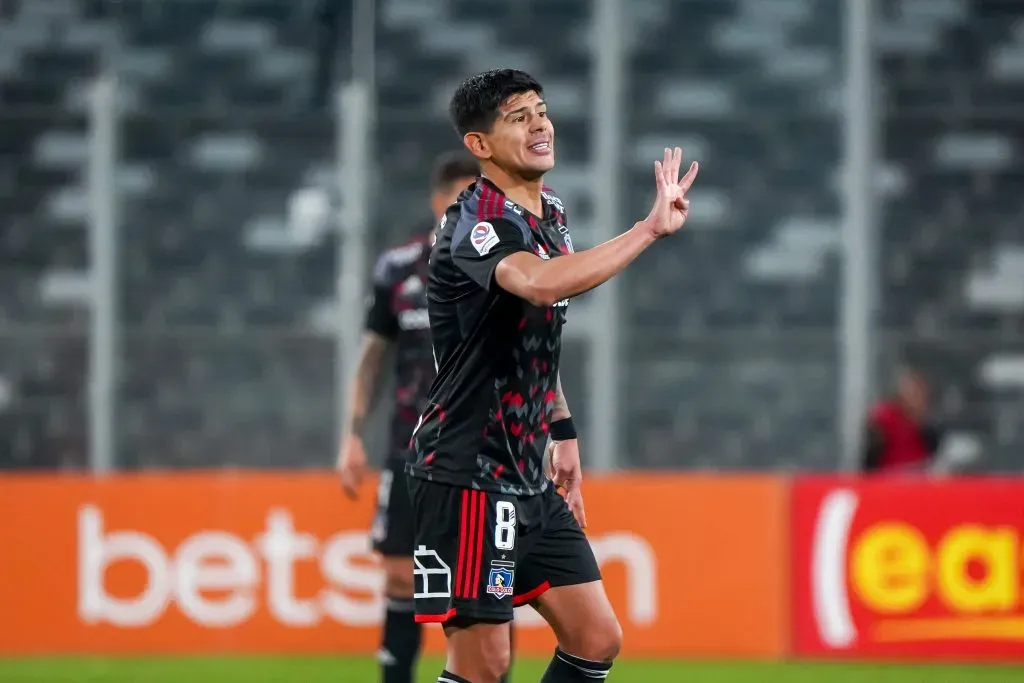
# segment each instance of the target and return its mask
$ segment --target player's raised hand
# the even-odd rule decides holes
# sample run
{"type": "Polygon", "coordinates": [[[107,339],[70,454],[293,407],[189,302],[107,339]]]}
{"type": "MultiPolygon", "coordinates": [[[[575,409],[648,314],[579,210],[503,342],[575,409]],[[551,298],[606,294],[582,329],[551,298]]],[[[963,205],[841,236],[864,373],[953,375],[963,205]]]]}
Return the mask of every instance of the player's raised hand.
{"type": "Polygon", "coordinates": [[[699,168],[696,161],[692,162],[684,176],[680,179],[679,175],[682,161],[682,150],[677,147],[673,149],[665,148],[663,160],[655,162],[656,198],[646,221],[655,237],[663,237],[677,232],[683,225],[688,217],[689,201],[685,196],[696,178],[699,168]]]}
{"type": "Polygon", "coordinates": [[[554,485],[564,490],[564,498],[572,513],[581,528],[586,528],[587,524],[581,489],[582,479],[581,463],[577,439],[572,439],[565,441],[552,441],[550,446],[549,473],[554,485]]]}
{"type": "Polygon", "coordinates": [[[366,475],[367,469],[367,458],[361,439],[351,435],[346,437],[339,454],[337,469],[340,477],[343,490],[353,500],[357,498],[359,489],[366,475]]]}

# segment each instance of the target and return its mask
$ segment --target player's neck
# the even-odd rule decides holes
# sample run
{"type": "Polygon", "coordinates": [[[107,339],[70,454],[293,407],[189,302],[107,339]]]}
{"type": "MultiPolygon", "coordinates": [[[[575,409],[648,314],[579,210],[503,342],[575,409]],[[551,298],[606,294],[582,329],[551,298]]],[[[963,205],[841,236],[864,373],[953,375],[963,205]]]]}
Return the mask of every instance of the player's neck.
{"type": "Polygon", "coordinates": [[[528,180],[508,173],[492,164],[488,164],[484,171],[484,176],[498,188],[506,198],[521,206],[538,217],[542,216],[543,206],[541,199],[541,192],[543,185],[543,178],[532,179],[528,180]]]}

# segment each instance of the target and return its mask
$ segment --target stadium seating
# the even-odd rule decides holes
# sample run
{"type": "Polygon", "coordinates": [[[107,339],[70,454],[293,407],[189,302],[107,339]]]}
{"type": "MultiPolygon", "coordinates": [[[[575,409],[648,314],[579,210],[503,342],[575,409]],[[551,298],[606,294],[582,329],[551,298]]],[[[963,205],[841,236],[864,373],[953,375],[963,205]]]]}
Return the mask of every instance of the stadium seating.
{"type": "MultiPolygon", "coordinates": [[[[336,246],[327,215],[336,204],[333,115],[313,103],[315,25],[311,3],[282,0],[19,0],[0,4],[0,321],[0,434],[19,449],[0,448],[0,467],[84,463],[86,444],[87,271],[86,112],[88,82],[107,58],[119,71],[120,304],[124,327],[118,413],[119,462],[123,467],[314,466],[330,462],[336,433],[333,393],[334,342],[316,324],[333,294],[336,246]]],[[[644,214],[651,194],[650,161],[665,144],[680,144],[703,164],[689,231],[645,254],[625,278],[626,465],[655,467],[833,469],[837,464],[842,118],[842,4],[804,0],[629,0],[623,26],[629,50],[625,173],[628,218],[644,214]]],[[[879,386],[900,358],[921,364],[935,380],[938,412],[954,429],[985,444],[988,468],[1014,469],[1023,443],[1024,239],[1013,183],[1020,178],[1015,120],[1024,94],[1024,30],[1010,19],[1012,0],[898,0],[886,3],[877,28],[881,208],[879,386]]],[[[378,89],[374,189],[380,199],[373,248],[401,239],[425,206],[424,178],[432,156],[457,144],[444,114],[452,86],[465,73],[503,64],[530,69],[546,84],[558,127],[559,167],[550,182],[567,201],[579,244],[589,244],[594,190],[588,178],[591,124],[601,113],[590,104],[593,37],[587,0],[380,1],[376,49],[378,89]]],[[[342,43],[352,34],[348,0],[336,4],[342,43]]],[[[585,363],[566,366],[568,386],[582,386],[585,363]]],[[[342,74],[351,66],[344,48],[337,57],[342,74]]]]}

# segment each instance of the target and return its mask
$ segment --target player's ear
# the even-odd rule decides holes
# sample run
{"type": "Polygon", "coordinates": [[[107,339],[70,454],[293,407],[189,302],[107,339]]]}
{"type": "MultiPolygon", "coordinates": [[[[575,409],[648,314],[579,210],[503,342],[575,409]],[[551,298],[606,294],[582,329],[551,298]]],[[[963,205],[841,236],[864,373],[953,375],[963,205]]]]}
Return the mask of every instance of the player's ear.
{"type": "Polygon", "coordinates": [[[477,158],[483,160],[491,159],[492,154],[488,142],[482,134],[477,132],[470,132],[465,134],[463,139],[465,147],[477,158]]]}

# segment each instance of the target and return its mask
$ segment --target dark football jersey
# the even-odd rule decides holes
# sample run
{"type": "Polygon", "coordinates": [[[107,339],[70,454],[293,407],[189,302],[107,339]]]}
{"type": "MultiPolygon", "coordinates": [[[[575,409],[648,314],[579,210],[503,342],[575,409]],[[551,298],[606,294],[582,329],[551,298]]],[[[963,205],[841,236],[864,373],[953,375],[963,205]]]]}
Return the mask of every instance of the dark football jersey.
{"type": "Polygon", "coordinates": [[[484,178],[464,191],[442,219],[430,259],[428,289],[429,318],[438,374],[430,390],[428,403],[413,437],[414,462],[406,468],[411,475],[435,481],[514,495],[535,495],[549,486],[541,462],[556,396],[562,330],[569,300],[540,308],[499,288],[493,275],[499,261],[518,251],[530,252],[543,259],[556,258],[572,250],[562,204],[549,188],[543,188],[543,217],[536,217],[503,196],[500,190],[484,178]]]}
{"type": "Polygon", "coordinates": [[[379,259],[374,269],[372,292],[366,320],[366,329],[392,341],[394,346],[395,379],[396,393],[390,432],[390,457],[405,457],[408,453],[409,441],[416,423],[426,404],[429,387],[435,376],[435,369],[431,347],[426,295],[427,275],[430,246],[424,227],[423,236],[397,248],[386,251],[379,259]]]}

